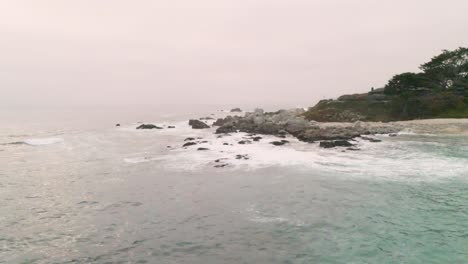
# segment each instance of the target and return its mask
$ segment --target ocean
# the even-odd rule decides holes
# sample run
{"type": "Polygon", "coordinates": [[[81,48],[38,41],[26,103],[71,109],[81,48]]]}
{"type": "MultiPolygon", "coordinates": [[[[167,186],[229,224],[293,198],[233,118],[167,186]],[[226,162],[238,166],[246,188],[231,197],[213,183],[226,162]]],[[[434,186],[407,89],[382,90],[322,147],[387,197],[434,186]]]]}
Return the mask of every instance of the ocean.
{"type": "Polygon", "coordinates": [[[293,138],[285,138],[291,143],[281,146],[269,144],[276,137],[267,135],[252,144],[238,144],[246,135],[242,132],[219,138],[212,129],[194,130],[188,126],[188,118],[221,117],[229,115],[218,106],[127,107],[40,109],[1,109],[0,114],[0,254],[0,263],[255,263],[468,263],[468,135],[419,134],[407,130],[394,137],[386,135],[375,136],[380,142],[357,141],[359,152],[340,149],[323,149],[314,144],[300,142],[293,138]],[[135,130],[140,123],[149,123],[166,127],[160,130],[135,130]],[[186,137],[194,137],[200,144],[183,148],[186,137]]]}

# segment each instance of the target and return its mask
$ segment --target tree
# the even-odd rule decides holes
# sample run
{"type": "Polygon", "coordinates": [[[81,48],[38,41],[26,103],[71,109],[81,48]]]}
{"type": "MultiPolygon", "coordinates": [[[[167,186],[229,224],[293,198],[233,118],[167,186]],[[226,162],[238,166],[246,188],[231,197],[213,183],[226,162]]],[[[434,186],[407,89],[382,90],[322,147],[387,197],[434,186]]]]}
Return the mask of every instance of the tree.
{"type": "Polygon", "coordinates": [[[428,78],[438,85],[442,89],[448,89],[452,88],[456,84],[461,84],[466,83],[468,76],[468,48],[461,47],[457,49],[452,51],[445,50],[440,54],[432,58],[431,61],[421,65],[420,68],[428,78]]]}
{"type": "Polygon", "coordinates": [[[384,92],[387,94],[400,94],[406,91],[409,91],[413,89],[423,87],[428,88],[430,85],[430,80],[422,73],[415,73],[408,72],[396,75],[395,75],[388,83],[385,87],[384,92]]]}

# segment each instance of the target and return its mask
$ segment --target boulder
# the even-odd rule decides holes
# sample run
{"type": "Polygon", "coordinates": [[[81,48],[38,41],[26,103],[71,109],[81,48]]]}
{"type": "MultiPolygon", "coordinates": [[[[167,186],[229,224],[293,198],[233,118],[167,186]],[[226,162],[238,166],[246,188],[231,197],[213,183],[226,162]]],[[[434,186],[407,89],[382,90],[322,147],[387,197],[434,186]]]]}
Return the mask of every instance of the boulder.
{"type": "Polygon", "coordinates": [[[151,124],[142,124],[135,129],[164,129],[161,127],[159,127],[155,125],[151,124]]]}
{"type": "Polygon", "coordinates": [[[239,108],[234,108],[229,111],[231,112],[241,112],[243,111],[239,108]]]}
{"type": "Polygon", "coordinates": [[[201,147],[196,150],[201,151],[205,151],[210,149],[206,148],[201,147]]]}
{"type": "Polygon", "coordinates": [[[122,126],[118,123],[114,126],[118,127],[122,126]]]}
{"type": "Polygon", "coordinates": [[[192,128],[193,129],[203,129],[210,128],[210,126],[209,126],[205,123],[201,121],[193,119],[191,119],[190,121],[189,119],[189,124],[192,128]]]}

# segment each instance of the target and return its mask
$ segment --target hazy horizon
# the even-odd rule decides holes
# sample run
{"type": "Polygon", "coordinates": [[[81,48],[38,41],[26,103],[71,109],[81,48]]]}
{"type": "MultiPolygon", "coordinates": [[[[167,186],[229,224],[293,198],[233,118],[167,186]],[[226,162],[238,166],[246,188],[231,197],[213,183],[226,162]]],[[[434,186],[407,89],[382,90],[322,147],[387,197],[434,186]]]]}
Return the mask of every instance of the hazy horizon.
{"type": "Polygon", "coordinates": [[[408,71],[417,71],[419,65],[444,50],[468,45],[468,15],[468,2],[462,0],[442,1],[388,1],[354,0],[350,1],[326,0],[315,1],[295,0],[289,1],[267,0],[239,1],[212,0],[138,1],[1,1],[0,6],[0,30],[2,34],[0,45],[0,106],[65,105],[208,104],[245,104],[276,103],[305,105],[347,93],[365,92],[372,87],[381,87],[395,74],[408,71]]]}

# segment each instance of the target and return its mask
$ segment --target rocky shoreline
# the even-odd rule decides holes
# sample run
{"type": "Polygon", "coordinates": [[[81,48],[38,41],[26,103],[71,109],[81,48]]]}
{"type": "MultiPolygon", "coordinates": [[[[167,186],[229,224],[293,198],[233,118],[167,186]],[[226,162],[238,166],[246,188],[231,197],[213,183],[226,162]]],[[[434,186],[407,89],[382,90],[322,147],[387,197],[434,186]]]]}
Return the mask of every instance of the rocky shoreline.
{"type": "Polygon", "coordinates": [[[385,134],[393,134],[402,130],[402,127],[396,126],[386,123],[374,123],[372,124],[363,122],[326,124],[307,120],[304,115],[305,110],[301,109],[280,110],[276,112],[265,112],[261,109],[257,109],[253,112],[248,112],[243,116],[229,116],[217,120],[212,124],[217,127],[215,134],[223,134],[241,132],[256,134],[272,135],[280,137],[284,137],[290,135],[304,142],[329,142],[320,145],[324,147],[344,146],[349,147],[350,145],[342,142],[366,135],[385,134]]]}

